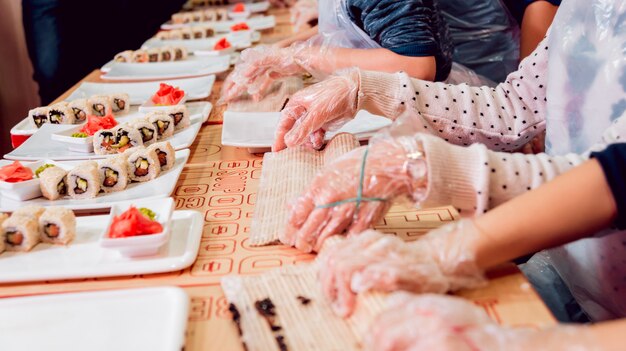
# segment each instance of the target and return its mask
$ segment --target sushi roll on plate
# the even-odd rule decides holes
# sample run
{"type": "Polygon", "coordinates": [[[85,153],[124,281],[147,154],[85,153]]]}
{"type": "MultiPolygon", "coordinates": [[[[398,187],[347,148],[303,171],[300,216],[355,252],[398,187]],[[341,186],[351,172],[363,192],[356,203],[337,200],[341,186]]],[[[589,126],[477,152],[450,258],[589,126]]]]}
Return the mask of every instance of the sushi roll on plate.
{"type": "Polygon", "coordinates": [[[161,166],[157,155],[154,150],[149,150],[145,148],[139,148],[128,157],[129,175],[132,181],[143,182],[153,180],[160,174],[161,166]]]}
{"type": "Polygon", "coordinates": [[[174,47],[174,59],[175,61],[179,61],[187,59],[188,55],[187,49],[184,47],[179,47],[174,47]]]}
{"type": "Polygon", "coordinates": [[[165,171],[172,168],[175,162],[175,150],[168,141],[156,143],[148,147],[148,150],[154,151],[157,156],[160,165],[161,171],[165,171]]]}
{"type": "Polygon", "coordinates": [[[29,119],[36,128],[40,128],[44,123],[49,123],[48,113],[49,111],[48,107],[39,107],[34,109],[30,110],[28,115],[29,119]]]}
{"type": "Polygon", "coordinates": [[[2,224],[2,228],[4,232],[5,248],[8,251],[30,251],[33,247],[39,243],[40,239],[39,232],[38,220],[35,216],[22,215],[14,213],[11,217],[5,220],[2,224]]]}
{"type": "Polygon", "coordinates": [[[99,163],[98,169],[100,178],[102,181],[101,189],[106,193],[114,192],[124,190],[127,186],[129,181],[128,176],[128,164],[126,155],[123,154],[118,156],[104,160],[99,163]]]}
{"type": "Polygon", "coordinates": [[[117,62],[127,63],[132,62],[133,51],[131,50],[126,50],[124,51],[119,53],[114,56],[114,61],[117,62]]]}
{"type": "Polygon", "coordinates": [[[167,47],[162,47],[160,53],[160,61],[163,62],[168,62],[173,60],[174,58],[174,51],[172,47],[166,46],[167,47]]]}
{"type": "Polygon", "coordinates": [[[152,48],[147,50],[148,59],[147,62],[153,63],[155,62],[159,62],[160,58],[160,49],[158,48],[152,48]]]}
{"type": "Polygon", "coordinates": [[[73,199],[82,199],[95,198],[101,189],[101,184],[99,176],[97,163],[93,161],[88,161],[80,164],[68,172],[67,179],[68,194],[73,199]]]}
{"type": "Polygon", "coordinates": [[[57,166],[54,166],[47,168],[39,174],[40,182],[40,188],[42,192],[43,196],[49,200],[56,200],[66,195],[67,195],[67,186],[66,179],[67,171],[57,166]]]}
{"type": "Polygon", "coordinates": [[[117,127],[110,129],[103,129],[96,132],[93,137],[93,145],[95,154],[99,155],[114,154],[117,152],[112,146],[116,143],[116,135],[117,127]]]}
{"type": "Polygon", "coordinates": [[[172,40],[182,40],[183,38],[183,34],[181,30],[177,29],[176,30],[172,30],[168,32],[169,38],[167,39],[172,40]]]}
{"type": "Polygon", "coordinates": [[[169,116],[173,119],[175,130],[181,130],[189,127],[190,123],[190,119],[189,114],[185,105],[177,105],[175,106],[169,107],[165,110],[165,114],[169,116]]]}
{"type": "Polygon", "coordinates": [[[204,32],[203,28],[198,26],[193,28],[192,27],[193,39],[203,39],[204,37],[204,32]]]}
{"type": "Polygon", "coordinates": [[[79,124],[85,122],[88,115],[92,115],[91,107],[90,109],[87,99],[79,99],[69,102],[69,108],[71,109],[74,116],[74,123],[79,124]]]}
{"type": "Polygon", "coordinates": [[[38,220],[39,218],[45,210],[45,208],[41,206],[33,205],[27,205],[29,206],[24,206],[14,211],[12,214],[14,216],[18,215],[19,216],[29,216],[33,217],[38,220]]]}
{"type": "Polygon", "coordinates": [[[148,146],[156,142],[158,138],[158,133],[157,135],[156,127],[146,119],[137,119],[131,123],[132,127],[138,130],[141,135],[142,141],[144,146],[148,146]]]}
{"type": "Polygon", "coordinates": [[[66,245],[74,239],[76,230],[76,221],[75,216],[72,210],[62,207],[48,207],[43,213],[39,219],[40,240],[45,243],[66,245]]]}
{"type": "Polygon", "coordinates": [[[130,108],[130,99],[129,94],[125,93],[116,93],[109,95],[111,101],[112,107],[112,112],[116,114],[125,114],[129,112],[130,108]]]}
{"type": "Polygon", "coordinates": [[[115,144],[110,145],[112,149],[119,153],[121,153],[131,148],[137,147],[143,145],[142,136],[139,131],[128,124],[118,126],[116,130],[115,135],[115,144]]]}
{"type": "Polygon", "coordinates": [[[191,28],[184,28],[179,31],[181,31],[181,35],[183,40],[188,40],[193,39],[193,32],[191,28]]]}
{"type": "Polygon", "coordinates": [[[95,116],[102,117],[106,115],[108,111],[112,111],[112,102],[110,96],[106,95],[94,95],[88,99],[88,104],[92,111],[95,116]]]}
{"type": "Polygon", "coordinates": [[[133,52],[132,57],[132,62],[135,63],[143,63],[148,62],[148,54],[146,50],[137,50],[133,52]]]}
{"type": "Polygon", "coordinates": [[[9,218],[9,216],[8,215],[4,213],[0,213],[0,252],[1,254],[4,250],[5,252],[6,241],[6,237],[5,232],[2,226],[2,224],[5,220],[9,218]]]}
{"type": "Polygon", "coordinates": [[[174,133],[175,127],[173,118],[160,111],[155,111],[147,114],[146,116],[149,122],[153,124],[157,131],[157,136],[158,140],[165,139],[172,136],[174,133]]]}
{"type": "Polygon", "coordinates": [[[66,102],[60,102],[49,107],[48,113],[48,117],[49,123],[54,124],[74,124],[75,118],[74,114],[72,110],[66,102]]]}

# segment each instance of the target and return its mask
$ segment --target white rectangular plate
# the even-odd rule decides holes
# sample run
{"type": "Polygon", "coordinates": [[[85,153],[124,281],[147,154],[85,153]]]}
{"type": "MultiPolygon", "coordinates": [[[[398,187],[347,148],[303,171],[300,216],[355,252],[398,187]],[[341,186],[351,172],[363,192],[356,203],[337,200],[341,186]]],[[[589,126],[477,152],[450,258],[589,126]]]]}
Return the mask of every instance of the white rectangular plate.
{"type": "Polygon", "coordinates": [[[136,289],[49,295],[6,299],[0,300],[0,345],[3,350],[20,351],[45,350],[50,351],[84,350],[97,351],[135,351],[140,350],[163,351],[180,351],[184,345],[189,306],[189,297],[182,289],[173,287],[136,289]]]}
{"type": "Polygon", "coordinates": [[[189,100],[202,99],[206,98],[210,95],[215,79],[214,75],[207,76],[160,81],[125,83],[104,83],[84,82],[66,99],[69,101],[81,98],[87,98],[93,95],[108,94],[119,92],[127,92],[130,96],[131,104],[136,105],[140,105],[158,91],[160,83],[165,83],[179,88],[185,91],[189,100]]]}
{"type": "Polygon", "coordinates": [[[233,21],[233,20],[214,22],[194,22],[182,24],[174,24],[170,22],[161,25],[161,29],[166,30],[179,29],[187,27],[191,27],[200,25],[204,26],[209,25],[217,32],[226,33],[230,32],[233,25],[244,22],[253,30],[258,31],[273,28],[276,26],[276,21],[274,16],[262,16],[255,16],[242,21],[233,21]]]}
{"type": "Polygon", "coordinates": [[[230,66],[229,58],[226,56],[219,56],[211,59],[187,61],[164,62],[154,63],[115,63],[110,67],[110,71],[102,75],[101,78],[107,80],[143,80],[168,79],[215,74],[226,71],[230,66]]]}
{"type": "MultiPolygon", "coordinates": [[[[72,132],[77,126],[73,125],[52,125],[46,124],[17,148],[4,156],[7,159],[12,160],[35,161],[43,159],[50,159],[59,161],[70,160],[102,159],[115,155],[98,155],[93,152],[88,153],[79,151],[70,150],[74,145],[64,141],[72,132]]],[[[181,150],[190,147],[194,141],[202,125],[208,117],[212,105],[207,102],[201,102],[199,103],[193,103],[188,105],[196,104],[203,107],[202,114],[197,113],[198,107],[190,111],[191,125],[183,130],[175,132],[173,136],[162,141],[169,141],[175,150],[181,150]]],[[[124,122],[129,121],[132,119],[120,119],[119,122],[124,122]]],[[[141,113],[134,118],[142,116],[141,113]]]]}
{"type": "MultiPolygon", "coordinates": [[[[141,65],[147,65],[153,67],[160,67],[166,69],[168,65],[181,63],[185,62],[189,63],[193,62],[214,60],[213,58],[207,57],[199,57],[191,55],[184,60],[164,62],[153,62],[141,63],[141,65]]],[[[134,65],[138,65],[138,63],[132,63],[116,62],[112,60],[101,67],[100,70],[105,73],[110,71],[111,67],[115,65],[128,65],[132,66],[134,65]]]]}
{"type": "MultiPolygon", "coordinates": [[[[280,112],[264,112],[260,113],[248,112],[238,112],[226,111],[224,114],[224,119],[222,135],[222,145],[250,148],[270,148],[274,141],[275,131],[280,118],[280,112]]],[[[345,132],[353,134],[360,140],[367,140],[377,131],[384,127],[390,125],[392,121],[384,117],[373,115],[366,111],[361,110],[354,119],[349,122],[336,132],[326,132],[325,140],[329,140],[337,133],[345,132]]]]}
{"type": "Polygon", "coordinates": [[[202,214],[195,211],[175,211],[172,216],[170,239],[159,251],[157,255],[138,258],[127,258],[117,250],[102,247],[98,241],[107,223],[109,216],[95,216],[77,217],[77,227],[76,238],[67,246],[58,246],[40,243],[29,252],[5,252],[0,255],[0,283],[7,283],[50,280],[75,279],[162,273],[182,270],[190,266],[196,259],[202,234],[203,224],[202,214]]]}
{"type": "MultiPolygon", "coordinates": [[[[96,197],[92,199],[82,199],[78,200],[67,197],[54,201],[41,197],[25,201],[18,201],[2,197],[0,193],[0,212],[11,212],[21,207],[29,205],[50,206],[64,206],[76,210],[82,210],[105,209],[109,208],[116,203],[140,199],[153,198],[161,198],[169,196],[173,191],[180,175],[189,157],[190,152],[188,148],[184,150],[176,151],[176,158],[174,166],[170,169],[162,173],[155,179],[147,182],[137,183],[131,183],[125,190],[111,193],[101,193],[96,197]]],[[[83,161],[69,161],[58,163],[63,168],[68,169],[73,167],[83,161]]],[[[4,160],[0,160],[0,167],[10,163],[10,161],[4,160]]],[[[0,253],[0,261],[3,259],[0,253]]]]}
{"type": "Polygon", "coordinates": [[[241,31],[219,36],[213,38],[180,40],[164,40],[153,38],[148,39],[142,46],[143,49],[158,48],[165,46],[184,46],[189,52],[203,51],[201,52],[210,51],[214,51],[213,49],[216,43],[223,38],[226,38],[234,48],[243,49],[250,47],[256,36],[260,37],[260,33],[251,31],[241,31]]]}

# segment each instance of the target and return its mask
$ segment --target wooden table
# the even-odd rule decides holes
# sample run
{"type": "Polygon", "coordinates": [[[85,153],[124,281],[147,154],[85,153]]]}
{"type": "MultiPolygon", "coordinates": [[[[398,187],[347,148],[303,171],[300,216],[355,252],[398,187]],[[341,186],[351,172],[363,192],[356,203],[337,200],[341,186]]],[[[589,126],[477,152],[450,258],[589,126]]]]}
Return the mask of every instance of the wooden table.
{"type": "MultiPolygon", "coordinates": [[[[173,195],[177,209],[195,210],[201,212],[205,219],[200,251],[195,263],[185,270],[171,273],[122,277],[0,285],[0,297],[9,297],[68,292],[173,285],[183,287],[191,299],[191,305],[185,350],[241,350],[239,337],[227,309],[228,305],[219,286],[220,278],[228,274],[256,274],[281,266],[310,261],[314,256],[284,246],[250,247],[247,242],[262,165],[262,157],[249,154],[243,149],[222,146],[220,121],[223,108],[217,107],[191,147],[191,157],[181,176],[173,195]]],[[[520,272],[511,264],[491,273],[491,283],[487,288],[460,293],[485,308],[492,317],[503,324],[516,325],[546,326],[554,323],[554,319],[520,272]]],[[[410,237],[419,235],[442,222],[454,220],[457,215],[452,208],[444,208],[417,212],[411,209],[394,208],[376,228],[382,231],[410,237]]],[[[272,42],[291,34],[287,11],[283,10],[271,10],[277,17],[277,28],[263,32],[263,42],[272,42]]],[[[218,98],[223,77],[215,83],[209,101],[215,103],[218,98]]],[[[99,82],[100,71],[94,71],[79,83],[86,81],[99,82]]],[[[59,98],[64,98],[77,88],[78,84],[59,98]]]]}

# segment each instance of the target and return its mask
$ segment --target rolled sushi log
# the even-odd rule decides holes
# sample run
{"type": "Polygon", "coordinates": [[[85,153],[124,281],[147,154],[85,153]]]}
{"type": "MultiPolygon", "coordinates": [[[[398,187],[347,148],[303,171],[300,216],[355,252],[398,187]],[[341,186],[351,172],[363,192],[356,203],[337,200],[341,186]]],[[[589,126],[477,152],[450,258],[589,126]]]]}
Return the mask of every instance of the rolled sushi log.
{"type": "Polygon", "coordinates": [[[188,111],[186,105],[177,105],[169,107],[165,110],[165,114],[169,116],[173,119],[174,123],[175,130],[181,130],[187,128],[190,124],[190,120],[188,111]]]}
{"type": "Polygon", "coordinates": [[[118,126],[110,129],[103,129],[96,132],[93,137],[92,144],[93,142],[94,152],[98,155],[114,154],[118,151],[111,146],[116,144],[116,134],[118,126]]]}
{"type": "Polygon", "coordinates": [[[76,219],[72,210],[62,207],[48,207],[39,219],[40,240],[46,243],[66,245],[75,238],[76,226],[76,219]]]}
{"type": "Polygon", "coordinates": [[[75,118],[74,114],[72,110],[66,102],[62,102],[49,106],[48,115],[49,123],[54,124],[74,124],[75,118]]]}
{"type": "Polygon", "coordinates": [[[1,253],[5,251],[6,243],[6,235],[3,227],[2,226],[3,222],[9,218],[9,216],[8,215],[4,213],[0,213],[0,253],[1,253]]]}
{"type": "Polygon", "coordinates": [[[156,178],[160,174],[161,166],[157,155],[154,150],[149,150],[145,148],[140,148],[131,154],[128,159],[129,171],[129,176],[132,181],[142,182],[149,181],[156,178]]]}
{"type": "Polygon", "coordinates": [[[44,197],[50,200],[56,200],[66,195],[67,195],[67,183],[66,181],[67,171],[57,166],[54,166],[47,168],[39,175],[40,181],[40,188],[44,197]]]}
{"type": "Polygon", "coordinates": [[[161,111],[155,111],[147,114],[148,121],[154,125],[157,131],[157,136],[158,140],[167,139],[165,138],[171,137],[174,133],[175,128],[174,121],[172,117],[167,115],[161,111]]]}
{"type": "Polygon", "coordinates": [[[5,249],[8,251],[30,251],[34,246],[38,244],[40,240],[38,223],[38,219],[33,216],[14,214],[11,217],[5,220],[2,224],[2,228],[4,232],[5,240],[5,249]]]}
{"type": "Polygon", "coordinates": [[[108,111],[112,111],[112,102],[110,96],[106,95],[94,95],[88,99],[89,106],[92,110],[93,114],[96,116],[102,117],[106,115],[108,111]]]}
{"type": "Polygon", "coordinates": [[[125,93],[116,93],[109,95],[111,101],[112,107],[112,112],[116,114],[124,114],[129,112],[130,106],[130,99],[129,94],[125,93]]]}
{"type": "Polygon", "coordinates": [[[101,182],[99,176],[97,163],[93,161],[88,161],[80,164],[68,172],[67,181],[68,195],[73,199],[82,199],[95,198],[101,189],[101,182]]]}
{"type": "Polygon", "coordinates": [[[89,106],[87,99],[77,99],[69,103],[69,108],[71,109],[74,116],[74,124],[78,124],[86,121],[87,116],[93,114],[91,109],[89,106]]]}
{"type": "Polygon", "coordinates": [[[175,162],[175,150],[168,141],[156,143],[148,147],[148,150],[154,151],[157,156],[159,163],[161,171],[165,171],[172,168],[175,162]]]}
{"type": "Polygon", "coordinates": [[[156,142],[158,138],[158,134],[155,126],[146,119],[135,119],[131,124],[132,128],[134,128],[140,133],[142,140],[144,146],[148,146],[156,142]]]}
{"type": "Polygon", "coordinates": [[[138,130],[127,124],[122,125],[118,125],[115,134],[115,143],[110,147],[118,153],[122,153],[128,149],[143,146],[142,136],[138,130]]]}
{"type": "Polygon", "coordinates": [[[127,157],[124,155],[120,155],[101,161],[99,164],[98,169],[100,178],[102,182],[101,189],[106,193],[114,192],[124,190],[127,186],[129,182],[127,157]]]}
{"type": "Polygon", "coordinates": [[[31,122],[36,128],[40,128],[43,124],[48,123],[49,123],[48,113],[50,109],[46,106],[47,107],[40,107],[33,109],[30,110],[28,115],[31,122]]]}

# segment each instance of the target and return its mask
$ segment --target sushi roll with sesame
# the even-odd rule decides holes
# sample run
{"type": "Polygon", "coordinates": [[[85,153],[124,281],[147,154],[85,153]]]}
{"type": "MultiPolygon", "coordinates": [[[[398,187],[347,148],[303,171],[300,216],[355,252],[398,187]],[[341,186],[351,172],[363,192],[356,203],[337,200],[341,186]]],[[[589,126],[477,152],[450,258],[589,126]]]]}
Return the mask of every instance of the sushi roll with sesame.
{"type": "Polygon", "coordinates": [[[160,58],[160,49],[158,48],[153,48],[146,50],[148,58],[147,62],[152,63],[154,63],[159,62],[160,58]]]}
{"type": "Polygon", "coordinates": [[[161,111],[155,111],[150,113],[146,116],[149,122],[155,126],[157,133],[157,139],[160,140],[170,137],[174,134],[175,127],[173,118],[161,111]]]}
{"type": "Polygon", "coordinates": [[[16,214],[14,213],[11,217],[5,220],[1,225],[4,232],[5,248],[8,251],[30,251],[33,247],[39,243],[40,239],[39,233],[38,218],[33,216],[16,214]]]}
{"type": "Polygon", "coordinates": [[[174,60],[177,61],[185,60],[188,57],[188,53],[186,48],[184,47],[175,47],[174,50],[174,60]]]}
{"type": "Polygon", "coordinates": [[[9,218],[9,216],[8,215],[4,213],[0,213],[0,253],[4,252],[5,251],[6,241],[6,237],[4,229],[2,228],[2,224],[5,220],[9,218]]]}
{"type": "Polygon", "coordinates": [[[144,146],[148,146],[154,143],[158,140],[158,134],[154,125],[145,119],[135,119],[131,124],[132,127],[139,131],[141,135],[142,141],[144,146]]]}
{"type": "Polygon", "coordinates": [[[140,146],[144,146],[143,145],[142,137],[139,131],[128,124],[119,125],[115,133],[115,143],[111,145],[111,148],[115,150],[118,153],[122,153],[128,149],[140,146]]]}
{"type": "Polygon", "coordinates": [[[116,93],[109,95],[111,101],[112,107],[112,112],[116,114],[125,114],[129,112],[130,108],[130,99],[129,94],[125,93],[116,93]]]}
{"type": "Polygon", "coordinates": [[[216,20],[219,21],[226,21],[227,19],[227,13],[228,13],[226,9],[217,9],[216,12],[216,20]]]}
{"type": "Polygon", "coordinates": [[[178,105],[169,107],[165,110],[165,114],[171,117],[174,122],[175,130],[181,130],[187,128],[190,124],[190,120],[188,111],[186,105],[178,105]]]}
{"type": "Polygon", "coordinates": [[[39,174],[40,183],[40,187],[43,196],[49,200],[56,200],[66,195],[67,195],[67,185],[66,181],[67,171],[57,166],[54,166],[47,168],[39,174]]]}
{"type": "Polygon", "coordinates": [[[135,63],[143,63],[148,62],[149,58],[148,59],[148,54],[146,50],[141,50],[141,49],[133,52],[132,57],[132,62],[135,63]]]}
{"type": "Polygon", "coordinates": [[[49,123],[54,124],[74,124],[75,118],[74,114],[72,110],[66,102],[62,102],[49,106],[48,115],[49,123]]]}
{"type": "Polygon", "coordinates": [[[116,144],[116,135],[117,127],[115,127],[111,129],[103,129],[96,132],[93,136],[93,145],[95,154],[100,155],[114,154],[118,151],[111,146],[116,144]]]}
{"type": "Polygon", "coordinates": [[[138,148],[135,152],[131,153],[128,158],[129,176],[132,181],[143,182],[153,180],[160,174],[161,167],[157,156],[154,150],[149,150],[145,148],[138,148]]]}
{"type": "Polygon", "coordinates": [[[203,15],[202,11],[193,11],[195,12],[191,12],[192,21],[195,22],[202,22],[203,20],[203,15]]]}
{"type": "Polygon", "coordinates": [[[79,124],[85,122],[88,115],[92,115],[91,107],[90,109],[87,99],[78,99],[70,102],[68,106],[71,109],[74,116],[74,123],[79,124]]]}
{"type": "Polygon", "coordinates": [[[114,61],[116,62],[127,63],[132,62],[132,58],[133,52],[132,50],[126,50],[124,51],[119,53],[114,56],[114,61]]]}
{"type": "Polygon", "coordinates": [[[95,198],[100,191],[101,187],[101,182],[99,176],[97,163],[93,161],[88,161],[80,164],[68,172],[67,179],[68,195],[73,199],[84,199],[95,198]]]}
{"type": "Polygon", "coordinates": [[[162,47],[160,52],[160,56],[159,60],[162,62],[168,62],[173,60],[174,58],[174,53],[175,55],[173,48],[168,46],[164,46],[166,47],[162,47]]]}
{"type": "Polygon", "coordinates": [[[169,40],[182,40],[183,38],[183,34],[181,30],[177,29],[178,30],[173,30],[169,31],[169,40]]]}
{"type": "Polygon", "coordinates": [[[214,10],[212,9],[207,9],[203,11],[203,18],[205,22],[212,22],[216,20],[216,14],[214,10]]]}
{"type": "Polygon", "coordinates": [[[191,28],[184,28],[179,31],[181,31],[181,35],[183,40],[189,40],[193,38],[193,32],[191,28]]]}
{"type": "Polygon", "coordinates": [[[25,206],[21,207],[13,212],[12,215],[29,216],[31,216],[38,220],[39,218],[45,210],[45,208],[41,206],[33,205],[27,205],[29,206],[25,206]]]}
{"type": "Polygon", "coordinates": [[[29,119],[33,125],[37,128],[40,128],[43,124],[48,123],[49,123],[48,115],[48,111],[49,111],[48,107],[37,107],[39,108],[32,109],[30,110],[28,115],[29,119]]]}
{"type": "Polygon", "coordinates": [[[88,104],[92,111],[95,116],[102,117],[106,115],[108,111],[112,111],[112,102],[110,96],[106,95],[94,95],[88,99],[88,104]]]}
{"type": "Polygon", "coordinates": [[[72,210],[62,207],[48,207],[39,218],[39,229],[41,242],[60,245],[66,245],[74,239],[76,231],[76,219],[72,210]]]}
{"type": "Polygon", "coordinates": [[[203,39],[204,37],[204,31],[202,27],[198,26],[192,28],[193,38],[194,39],[203,39]]]}
{"type": "Polygon", "coordinates": [[[175,162],[175,150],[168,141],[156,143],[148,147],[148,150],[154,151],[157,156],[162,172],[168,170],[172,168],[175,162]]]}
{"type": "Polygon", "coordinates": [[[170,33],[167,31],[159,31],[155,36],[156,39],[161,40],[166,40],[170,39],[170,33]]]}
{"type": "Polygon", "coordinates": [[[205,38],[210,38],[214,36],[215,35],[215,31],[212,27],[206,26],[204,28],[204,34],[205,38]]]}
{"type": "Polygon", "coordinates": [[[100,162],[98,168],[99,174],[102,181],[101,190],[107,193],[120,191],[125,189],[129,182],[127,157],[126,153],[118,156],[106,159],[100,162]]]}

